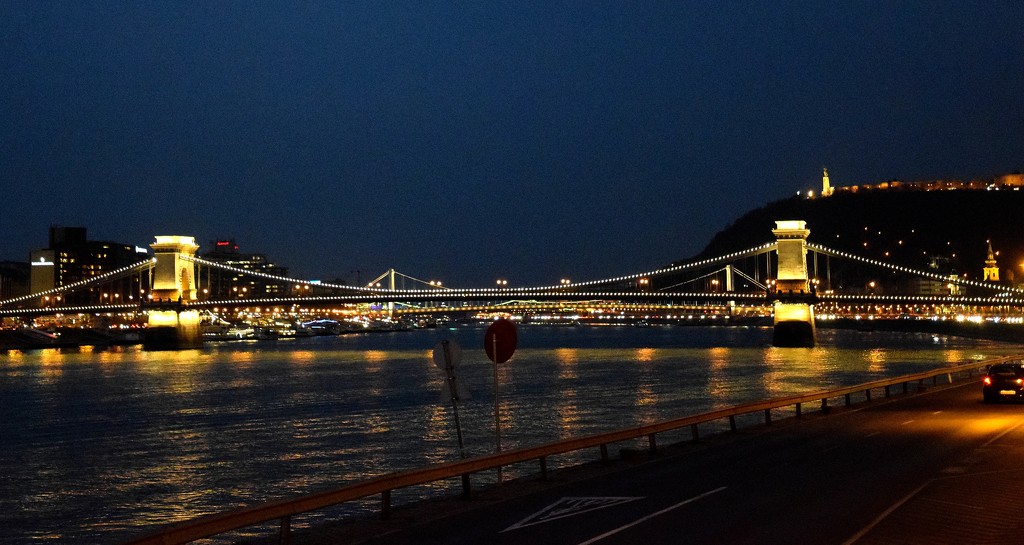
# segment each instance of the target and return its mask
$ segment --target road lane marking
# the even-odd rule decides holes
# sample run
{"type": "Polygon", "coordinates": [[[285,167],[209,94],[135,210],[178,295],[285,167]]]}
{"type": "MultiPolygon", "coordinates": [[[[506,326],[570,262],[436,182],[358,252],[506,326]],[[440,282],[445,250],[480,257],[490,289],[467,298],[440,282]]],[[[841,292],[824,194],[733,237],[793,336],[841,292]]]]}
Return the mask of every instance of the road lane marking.
{"type": "Polygon", "coordinates": [[[906,496],[891,506],[866,526],[849,539],[842,544],[844,545],[852,545],[905,503],[910,500],[931,483],[935,479],[930,479],[906,496]]]}
{"type": "Polygon", "coordinates": [[[653,518],[695,501],[727,489],[728,488],[723,486],[688,499],[646,516],[630,523],[597,536],[581,543],[578,545],[589,545],[596,542],[653,518]]]}
{"type": "Polygon", "coordinates": [[[1005,430],[993,437],[982,445],[980,447],[987,447],[1004,436],[1020,427],[1024,422],[1024,420],[1020,420],[1014,425],[1005,430]]]}
{"type": "Polygon", "coordinates": [[[880,431],[876,431],[864,436],[867,438],[874,437],[880,435],[881,433],[880,431]]]}
{"type": "Polygon", "coordinates": [[[914,420],[909,420],[904,422],[900,425],[907,425],[914,422],[914,420]]]}
{"type": "Polygon", "coordinates": [[[644,498],[642,497],[563,497],[563,498],[539,511],[525,518],[500,532],[501,533],[532,525],[548,522],[555,520],[625,503],[644,498]]]}

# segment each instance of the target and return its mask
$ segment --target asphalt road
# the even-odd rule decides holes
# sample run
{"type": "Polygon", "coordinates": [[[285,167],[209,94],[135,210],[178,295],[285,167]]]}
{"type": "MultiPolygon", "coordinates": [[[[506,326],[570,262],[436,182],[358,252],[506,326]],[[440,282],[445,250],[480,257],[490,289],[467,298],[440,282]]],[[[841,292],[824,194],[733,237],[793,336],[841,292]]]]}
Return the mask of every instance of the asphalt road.
{"type": "Polygon", "coordinates": [[[1024,449],[1024,404],[982,404],[979,383],[972,382],[914,395],[878,400],[823,416],[811,414],[664,451],[648,461],[594,477],[566,479],[541,490],[515,494],[446,516],[445,502],[435,505],[431,513],[402,517],[375,527],[371,536],[339,530],[318,533],[318,543],[429,544],[531,544],[606,545],[648,543],[725,544],[1024,543],[1024,526],[1016,521],[1024,508],[1024,449]]]}

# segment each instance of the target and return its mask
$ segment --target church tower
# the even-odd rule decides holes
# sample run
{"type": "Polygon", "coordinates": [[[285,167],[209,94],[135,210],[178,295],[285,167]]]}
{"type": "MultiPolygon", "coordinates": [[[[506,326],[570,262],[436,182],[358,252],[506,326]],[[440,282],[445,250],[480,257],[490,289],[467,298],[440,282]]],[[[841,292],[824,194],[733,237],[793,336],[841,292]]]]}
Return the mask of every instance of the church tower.
{"type": "Polygon", "coordinates": [[[989,240],[988,245],[987,259],[985,261],[985,266],[983,270],[983,277],[984,281],[999,282],[999,270],[991,244],[989,240]]]}
{"type": "Polygon", "coordinates": [[[831,196],[834,192],[834,188],[831,186],[827,169],[823,167],[823,172],[822,185],[821,196],[826,197],[831,196]]]}

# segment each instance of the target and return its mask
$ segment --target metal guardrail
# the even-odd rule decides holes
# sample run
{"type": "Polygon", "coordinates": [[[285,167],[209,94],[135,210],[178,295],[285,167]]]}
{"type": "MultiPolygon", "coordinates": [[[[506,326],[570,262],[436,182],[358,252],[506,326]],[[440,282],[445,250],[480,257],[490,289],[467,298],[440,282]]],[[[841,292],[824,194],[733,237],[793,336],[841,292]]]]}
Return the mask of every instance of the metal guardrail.
{"type": "Polygon", "coordinates": [[[646,425],[524,448],[418,469],[389,474],[334,489],[205,516],[169,525],[152,533],[130,541],[126,545],[162,545],[181,544],[276,520],[281,520],[280,543],[288,543],[292,516],[380,494],[381,498],[381,516],[386,519],[390,515],[392,490],[457,478],[461,478],[464,498],[470,495],[470,474],[530,461],[539,461],[541,478],[546,478],[547,470],[546,457],[592,448],[599,448],[601,460],[608,461],[608,444],[647,437],[650,451],[656,451],[656,434],[689,427],[693,441],[699,438],[699,425],[728,418],[731,430],[737,430],[736,417],[763,411],[765,425],[771,425],[771,410],[794,406],[797,418],[801,416],[803,404],[820,403],[821,412],[828,412],[830,399],[841,398],[846,406],[851,406],[853,394],[863,394],[867,402],[871,400],[873,390],[884,390],[884,397],[889,397],[893,386],[902,385],[902,393],[908,393],[910,383],[917,383],[919,388],[928,379],[935,385],[943,375],[952,383],[954,374],[971,376],[994,364],[1024,358],[1018,355],[986,360],[870,382],[848,387],[750,403],[646,425]]]}

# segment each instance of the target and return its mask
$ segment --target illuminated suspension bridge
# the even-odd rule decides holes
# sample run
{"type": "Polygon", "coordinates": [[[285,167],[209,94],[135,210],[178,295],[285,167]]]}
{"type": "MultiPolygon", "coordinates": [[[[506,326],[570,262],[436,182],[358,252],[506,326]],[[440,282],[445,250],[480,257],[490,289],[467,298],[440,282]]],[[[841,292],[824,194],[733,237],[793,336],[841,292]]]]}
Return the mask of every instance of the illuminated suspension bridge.
{"type": "MultiPolygon", "coordinates": [[[[219,312],[242,308],[294,309],[373,305],[377,311],[396,314],[452,312],[459,309],[498,312],[525,306],[571,310],[575,308],[632,305],[638,308],[670,309],[689,308],[773,308],[777,315],[781,304],[814,307],[836,311],[846,308],[895,308],[897,312],[935,313],[940,307],[1020,309],[1024,306],[1024,290],[993,283],[976,281],[867,258],[808,242],[803,222],[778,222],[776,240],[729,254],[611,278],[528,287],[499,287],[477,288],[443,286],[390,270],[366,285],[356,286],[284,277],[236,267],[194,256],[194,242],[189,251],[164,248],[156,257],[82,281],[31,294],[0,301],[0,317],[28,318],[59,314],[148,313],[189,309],[219,312]],[[241,278],[254,277],[288,286],[282,294],[269,297],[211,298],[202,288],[204,269],[208,280],[213,269],[241,278]],[[884,290],[881,283],[875,288],[839,282],[832,271],[852,266],[871,268],[893,277],[918,279],[917,289],[884,290]],[[139,290],[123,296],[113,288],[127,285],[139,290]]],[[[813,322],[813,312],[798,320],[813,322]]]]}

